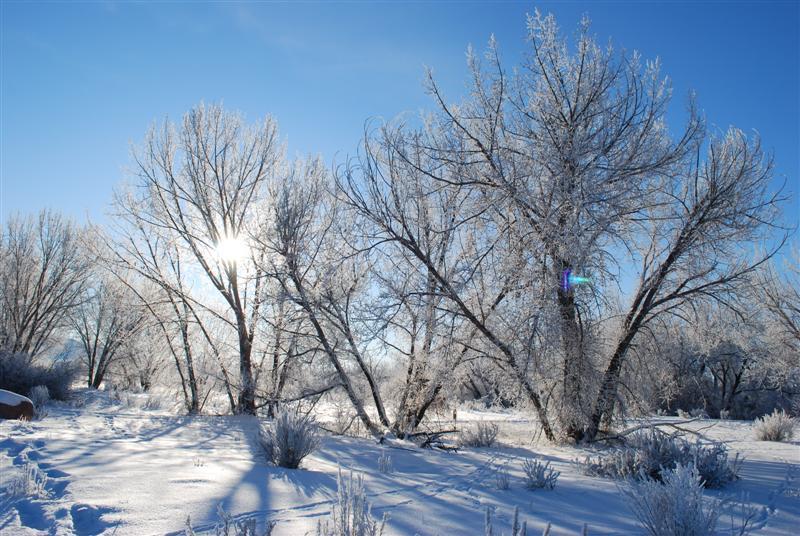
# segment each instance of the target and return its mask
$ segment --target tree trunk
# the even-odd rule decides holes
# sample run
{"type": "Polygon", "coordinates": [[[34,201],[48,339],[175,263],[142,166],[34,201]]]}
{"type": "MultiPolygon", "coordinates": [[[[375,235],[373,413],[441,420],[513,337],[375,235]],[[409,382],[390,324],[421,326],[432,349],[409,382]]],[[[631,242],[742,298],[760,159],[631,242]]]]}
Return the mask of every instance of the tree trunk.
{"type": "Polygon", "coordinates": [[[193,362],[192,352],[190,344],[188,329],[188,324],[185,320],[181,320],[181,329],[180,327],[186,365],[190,397],[190,403],[188,409],[190,415],[199,412],[200,402],[199,392],[193,362]]]}
{"type": "Polygon", "coordinates": [[[304,310],[316,333],[325,353],[334,367],[357,414],[367,430],[375,437],[381,436],[381,431],[371,420],[365,410],[363,404],[357,395],[348,376],[318,319],[314,310],[308,300],[301,279],[297,276],[296,267],[293,263],[289,262],[290,270],[290,277],[298,295],[298,303],[304,310]]]}
{"type": "Polygon", "coordinates": [[[605,371],[597,401],[586,430],[583,436],[584,440],[591,441],[595,439],[600,428],[601,421],[605,415],[613,414],[614,402],[617,396],[617,389],[619,382],[622,367],[623,359],[629,348],[635,334],[638,329],[638,323],[627,329],[624,336],[619,342],[605,371]]]}
{"type": "Polygon", "coordinates": [[[252,343],[249,337],[245,319],[243,313],[237,312],[237,328],[239,339],[240,365],[240,375],[241,383],[239,394],[237,409],[237,413],[256,415],[255,392],[255,383],[253,379],[251,356],[252,350],[252,343]]]}
{"type": "MultiPolygon", "coordinates": [[[[561,336],[564,355],[562,395],[559,418],[566,437],[572,440],[580,440],[585,425],[583,376],[586,372],[583,353],[582,330],[578,322],[574,295],[572,289],[560,287],[557,294],[558,306],[562,324],[561,336]]],[[[561,262],[562,272],[568,268],[568,264],[561,262]]]]}

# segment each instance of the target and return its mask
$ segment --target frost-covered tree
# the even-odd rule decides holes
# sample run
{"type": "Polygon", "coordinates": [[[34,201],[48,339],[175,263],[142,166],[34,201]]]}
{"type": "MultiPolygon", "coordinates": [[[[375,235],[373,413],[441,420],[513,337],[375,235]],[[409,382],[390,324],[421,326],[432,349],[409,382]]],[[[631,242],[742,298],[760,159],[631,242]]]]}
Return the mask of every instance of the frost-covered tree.
{"type": "Polygon", "coordinates": [[[81,345],[82,350],[81,357],[86,369],[88,387],[99,388],[107,374],[116,363],[126,355],[124,349],[126,345],[133,345],[146,321],[145,311],[132,295],[118,281],[100,279],[88,289],[82,303],[71,314],[72,327],[81,345]]]}
{"type": "MultiPolygon", "coordinates": [[[[279,142],[275,122],[269,117],[259,124],[247,125],[241,117],[216,105],[206,106],[201,104],[186,114],[179,126],[169,122],[149,132],[143,145],[134,152],[136,188],[117,205],[120,211],[133,227],[143,227],[147,233],[156,233],[180,252],[184,261],[186,284],[196,279],[211,287],[222,303],[218,304],[208,295],[200,299],[194,294],[191,301],[228,325],[236,334],[239,375],[236,408],[241,413],[256,412],[256,391],[252,357],[261,304],[264,298],[264,276],[257,261],[260,253],[248,244],[248,238],[259,221],[270,181],[285,173],[283,150],[279,142]]],[[[187,291],[179,290],[180,295],[187,296],[187,291]]]]}
{"type": "Polygon", "coordinates": [[[644,64],[637,54],[625,55],[598,44],[590,33],[588,19],[582,21],[573,50],[561,35],[553,17],[537,13],[528,20],[530,52],[511,76],[503,68],[496,45],[491,41],[484,64],[471,52],[468,59],[473,82],[469,96],[460,105],[449,105],[431,77],[429,87],[439,107],[439,119],[447,135],[438,137],[433,148],[439,161],[459,160],[470,170],[452,179],[464,188],[479,190],[489,201],[514,215],[508,230],[520,238],[522,254],[535,259],[529,268],[538,271],[547,289],[545,298],[553,312],[560,355],[559,421],[566,436],[579,438],[591,408],[592,372],[589,325],[592,310],[605,284],[613,284],[620,260],[614,249],[630,238],[631,224],[653,199],[651,193],[658,179],[686,154],[699,130],[699,123],[692,111],[686,128],[676,141],[670,138],[664,120],[671,88],[660,75],[658,62],[644,64]],[[596,284],[584,290],[560,283],[569,272],[591,274],[596,284]]]}
{"type": "Polygon", "coordinates": [[[766,323],[767,318],[756,303],[748,303],[749,293],[737,299],[737,313],[723,307],[700,303],[693,310],[682,312],[686,319],[670,316],[654,320],[640,336],[623,369],[618,400],[624,412],[642,415],[658,410],[671,412],[701,410],[713,417],[751,418],[770,412],[776,407],[790,407],[792,400],[798,394],[796,359],[793,371],[784,360],[780,343],[766,323]]]}
{"type": "Polygon", "coordinates": [[[759,254],[751,246],[769,238],[779,217],[782,197],[770,191],[773,162],[762,152],[759,140],[748,139],[741,131],[731,130],[722,138],[709,139],[705,160],[700,160],[699,147],[694,158],[688,158],[666,178],[657,192],[660,203],[647,210],[647,219],[642,222],[645,232],[638,239],[633,260],[640,262],[639,281],[605,370],[601,386],[586,433],[587,438],[594,438],[604,417],[609,418],[613,410],[623,363],[637,336],[647,324],[660,315],[679,314],[703,301],[733,308],[733,298],[744,289],[750,276],[774,255],[776,248],[759,254]]]}
{"type": "Polygon", "coordinates": [[[70,312],[82,302],[92,267],[81,239],[81,228],[56,212],[44,210],[36,216],[14,216],[5,223],[0,240],[0,348],[12,353],[22,353],[34,357],[47,350],[57,332],[68,327],[70,312]]]}
{"type": "Polygon", "coordinates": [[[773,253],[752,258],[747,245],[769,237],[782,199],[769,191],[772,165],[755,142],[734,129],[722,138],[708,137],[691,101],[686,126],[673,136],[665,121],[671,91],[656,62],[643,62],[636,53],[629,55],[598,45],[583,20],[573,49],[561,35],[553,17],[537,14],[529,19],[529,54],[511,75],[503,67],[493,40],[483,61],[470,51],[469,64],[472,80],[469,93],[459,104],[449,104],[431,76],[428,86],[438,108],[418,129],[391,124],[368,136],[358,162],[339,175],[339,194],[370,226],[365,233],[376,250],[392,250],[392,258],[410,258],[406,272],[430,275],[436,284],[419,295],[432,294],[443,301],[436,307],[476,329],[468,344],[511,373],[542,421],[547,437],[554,438],[553,415],[561,433],[570,439],[594,439],[602,420],[613,416],[622,365],[641,330],[653,319],[708,300],[726,304],[755,269],[773,253]],[[597,322],[614,311],[604,293],[619,286],[622,265],[641,264],[639,288],[616,308],[624,311],[616,333],[602,340],[597,322]],[[428,236],[451,237],[456,246],[442,258],[426,241],[428,236]],[[568,277],[570,272],[591,274],[592,284],[577,288],[568,277]]]}
{"type": "Polygon", "coordinates": [[[775,268],[773,262],[766,266],[756,279],[757,296],[763,300],[763,304],[771,318],[776,322],[772,323],[777,329],[775,334],[780,342],[788,350],[796,354],[800,353],[800,250],[794,249],[786,261],[781,274],[775,268]]]}
{"type": "MultiPolygon", "coordinates": [[[[204,305],[195,301],[190,291],[191,267],[178,243],[144,222],[139,222],[123,212],[117,226],[108,234],[98,231],[98,255],[110,276],[116,277],[121,285],[137,298],[138,304],[147,311],[147,324],[152,325],[154,333],[166,349],[179,380],[186,410],[191,413],[199,412],[202,398],[198,348],[206,345],[216,359],[232,412],[236,410],[236,402],[230,375],[219,348],[222,341],[214,329],[208,315],[203,315],[204,305]]],[[[133,202],[130,198],[121,197],[117,201],[118,207],[133,202]]]]}
{"type": "Polygon", "coordinates": [[[350,263],[341,252],[342,242],[338,240],[336,227],[339,214],[336,204],[326,188],[327,173],[318,160],[298,162],[293,169],[291,180],[274,184],[273,196],[275,200],[273,213],[258,235],[259,245],[272,254],[265,257],[271,263],[264,265],[264,272],[279,283],[283,291],[300,309],[311,328],[311,335],[335,372],[336,377],[365,427],[374,435],[380,434],[383,427],[389,426],[386,410],[371,366],[363,352],[349,318],[349,306],[353,295],[359,289],[362,270],[350,263]],[[368,383],[370,402],[376,407],[379,423],[375,422],[366,411],[363,400],[354,383],[356,376],[368,383]]]}
{"type": "Polygon", "coordinates": [[[518,380],[525,393],[525,398],[533,405],[548,438],[555,438],[539,390],[530,380],[530,370],[533,364],[530,342],[538,330],[537,308],[505,307],[509,303],[517,303],[522,294],[535,296],[541,288],[536,279],[525,277],[526,259],[518,253],[518,237],[503,232],[508,228],[509,217],[501,206],[487,202],[486,196],[454,183],[471,170],[462,160],[442,161],[431,157],[427,148],[441,132],[408,131],[401,126],[388,125],[364,142],[364,150],[358,163],[340,171],[337,181],[338,195],[360,217],[363,237],[369,245],[396,259],[405,259],[405,271],[431,280],[430,288],[417,290],[421,296],[431,296],[442,302],[436,305],[437,311],[445,311],[466,328],[459,332],[464,336],[456,353],[472,351],[490,355],[518,380]]]}

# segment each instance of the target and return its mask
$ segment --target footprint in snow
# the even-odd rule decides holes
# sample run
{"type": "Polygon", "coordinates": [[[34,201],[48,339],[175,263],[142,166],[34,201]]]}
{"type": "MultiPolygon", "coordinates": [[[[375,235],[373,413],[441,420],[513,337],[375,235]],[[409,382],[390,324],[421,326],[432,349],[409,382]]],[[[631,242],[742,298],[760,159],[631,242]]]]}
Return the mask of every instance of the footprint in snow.
{"type": "Polygon", "coordinates": [[[10,438],[0,441],[0,450],[6,451],[10,457],[17,457],[21,452],[27,445],[21,443],[10,438]]]}
{"type": "Polygon", "coordinates": [[[85,504],[76,504],[71,507],[70,513],[72,518],[74,531],[77,536],[94,536],[102,533],[112,525],[102,519],[102,515],[115,511],[110,508],[96,507],[85,504]]]}
{"type": "Polygon", "coordinates": [[[58,469],[52,469],[53,465],[49,463],[38,463],[39,467],[49,478],[54,479],[60,479],[71,476],[70,474],[65,472],[58,469]]]}
{"type": "Polygon", "coordinates": [[[47,515],[42,505],[41,501],[25,498],[15,502],[14,506],[19,516],[22,526],[32,528],[38,530],[47,530],[52,524],[47,515]]]}

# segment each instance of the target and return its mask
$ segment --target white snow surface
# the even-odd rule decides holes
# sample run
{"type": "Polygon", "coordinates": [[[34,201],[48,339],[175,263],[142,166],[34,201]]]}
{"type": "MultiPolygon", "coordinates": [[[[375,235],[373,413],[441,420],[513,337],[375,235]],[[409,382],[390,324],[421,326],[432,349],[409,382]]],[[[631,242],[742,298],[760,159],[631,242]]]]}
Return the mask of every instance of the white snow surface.
{"type": "Polygon", "coordinates": [[[22,395],[6,390],[0,389],[0,403],[11,406],[19,405],[24,402],[33,403],[30,399],[22,395]]]}
{"type": "MultiPolygon", "coordinates": [[[[237,416],[179,417],[164,411],[145,411],[135,404],[116,405],[100,394],[83,392],[88,401],[81,407],[52,403],[44,420],[29,423],[0,420],[0,489],[27,463],[34,464],[47,475],[47,498],[15,498],[0,492],[0,535],[182,534],[188,515],[195,530],[213,530],[218,504],[235,516],[277,521],[275,536],[313,534],[318,520],[327,518],[335,497],[337,469],[362,473],[375,517],[388,513],[388,535],[482,535],[486,508],[492,509],[496,534],[508,533],[515,505],[533,535],[552,522],[553,534],[577,534],[586,522],[590,534],[642,534],[614,481],[584,475],[576,459],[583,459],[591,450],[532,443],[532,424],[522,414],[459,411],[459,420],[493,420],[501,425],[501,446],[489,449],[462,449],[456,453],[379,445],[371,440],[326,435],[321,448],[306,460],[300,470],[284,470],[266,463],[257,446],[258,418],[237,416]],[[545,460],[562,473],[555,490],[529,491],[523,487],[522,460],[528,456],[545,460]],[[497,490],[495,472],[504,466],[510,474],[510,490],[497,490]],[[382,450],[391,456],[394,472],[382,475],[377,468],[382,450]]],[[[688,424],[707,438],[725,441],[731,450],[746,456],[740,480],[723,489],[707,491],[708,496],[738,498],[744,495],[750,503],[769,508],[754,534],[775,535],[795,534],[800,524],[800,441],[778,443],[754,441],[751,422],[704,420],[688,424]]],[[[721,529],[729,525],[729,518],[723,517],[721,529]]]]}

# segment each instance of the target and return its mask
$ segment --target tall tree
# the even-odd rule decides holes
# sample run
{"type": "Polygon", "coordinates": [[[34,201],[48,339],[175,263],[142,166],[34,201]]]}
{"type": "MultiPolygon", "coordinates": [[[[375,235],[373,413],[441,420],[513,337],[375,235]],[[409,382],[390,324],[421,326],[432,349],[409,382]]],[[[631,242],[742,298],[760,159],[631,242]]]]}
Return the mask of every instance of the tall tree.
{"type": "Polygon", "coordinates": [[[471,339],[478,337],[485,345],[479,351],[490,352],[516,378],[535,410],[547,437],[554,440],[555,434],[542,399],[542,393],[531,377],[534,357],[525,343],[538,329],[536,308],[502,310],[512,295],[533,289],[534,296],[541,287],[523,271],[529,259],[518,254],[518,237],[505,232],[512,217],[500,206],[494,204],[479,190],[463,187],[472,170],[470,162],[460,158],[447,159],[431,155],[430,145],[446,141],[463,146],[464,140],[448,136],[447,131],[437,130],[430,132],[408,131],[401,125],[389,125],[365,140],[363,153],[358,163],[343,169],[337,178],[338,191],[344,202],[366,222],[361,226],[370,247],[383,249],[386,254],[408,259],[407,271],[418,274],[430,283],[419,292],[428,298],[442,298],[445,304],[439,307],[468,325],[470,336],[463,341],[465,351],[478,348],[480,344],[471,339]]]}
{"type": "Polygon", "coordinates": [[[750,277],[776,253],[786,240],[766,252],[758,253],[753,245],[767,240],[778,225],[781,205],[784,200],[780,193],[771,191],[772,160],[763,153],[758,139],[750,140],[739,130],[731,129],[723,138],[709,140],[705,159],[701,161],[699,146],[694,158],[688,158],[663,181],[658,193],[660,202],[651,206],[643,223],[647,232],[640,237],[639,248],[631,250],[640,263],[639,280],[603,375],[602,381],[585,434],[586,439],[595,439],[603,418],[609,419],[613,412],[623,364],[637,336],[647,324],[659,315],[675,314],[702,301],[709,301],[731,308],[736,307],[733,298],[744,289],[750,277]]]}
{"type": "MultiPolygon", "coordinates": [[[[246,125],[239,115],[225,111],[219,105],[207,106],[201,104],[186,114],[180,126],[168,122],[148,134],[142,147],[134,153],[138,188],[135,201],[121,206],[129,219],[175,242],[191,265],[199,267],[197,272],[221,297],[227,311],[222,317],[235,330],[239,357],[239,383],[237,412],[256,413],[256,395],[252,357],[264,287],[264,276],[255,257],[259,254],[248,245],[248,238],[262,211],[268,182],[285,172],[283,150],[278,141],[277,128],[271,117],[253,126],[246,125]]],[[[212,310],[207,300],[198,300],[195,296],[194,302],[212,310]]]]}
{"type": "Polygon", "coordinates": [[[82,357],[87,371],[87,387],[99,388],[112,366],[121,358],[125,356],[124,347],[133,343],[145,323],[145,313],[140,305],[131,300],[126,288],[115,281],[105,281],[101,280],[88,290],[87,295],[82,304],[74,310],[71,316],[73,329],[81,344],[83,351],[82,357]]]}
{"type": "Polygon", "coordinates": [[[339,284],[342,276],[342,257],[336,250],[341,244],[336,239],[334,228],[339,213],[325,186],[327,175],[319,160],[296,165],[291,180],[276,184],[274,192],[275,203],[273,216],[259,234],[261,244],[272,253],[268,273],[279,282],[284,292],[303,312],[324,355],[335,371],[337,378],[361,421],[369,432],[376,436],[389,426],[387,414],[373,373],[356,343],[350,322],[346,321],[348,296],[358,284],[357,276],[342,288],[339,284]],[[371,402],[376,406],[379,422],[375,422],[368,413],[354,382],[356,374],[369,384],[371,402]],[[355,362],[358,372],[350,372],[348,364],[355,362]]]}
{"type": "Polygon", "coordinates": [[[538,257],[538,269],[547,275],[560,329],[562,364],[559,419],[566,436],[578,438],[591,407],[590,386],[591,366],[587,352],[586,315],[581,316],[581,307],[588,308],[597,296],[594,292],[578,292],[569,285],[569,273],[589,272],[597,279],[612,279],[619,261],[613,250],[629,237],[630,224],[652,199],[651,192],[657,178],[665,174],[689,151],[701,125],[692,110],[688,126],[676,142],[671,142],[663,120],[671,92],[666,80],[660,77],[657,63],[642,64],[638,55],[617,54],[611,47],[600,47],[590,33],[588,19],[582,21],[573,51],[561,35],[553,15],[544,17],[538,12],[528,20],[530,52],[512,77],[503,69],[495,43],[491,42],[486,55],[487,67],[471,52],[468,59],[473,83],[469,97],[458,106],[448,104],[432,77],[428,80],[446,136],[433,144],[436,158],[444,162],[456,159],[469,165],[470,172],[451,179],[466,188],[479,189],[494,202],[516,213],[513,224],[527,254],[538,257]]]}
{"type": "Polygon", "coordinates": [[[0,241],[0,338],[0,347],[14,353],[23,353],[34,357],[46,350],[59,330],[67,327],[69,313],[82,302],[92,268],[80,238],[81,230],[73,223],[57,213],[43,210],[37,217],[12,217],[5,225],[0,241]]]}

